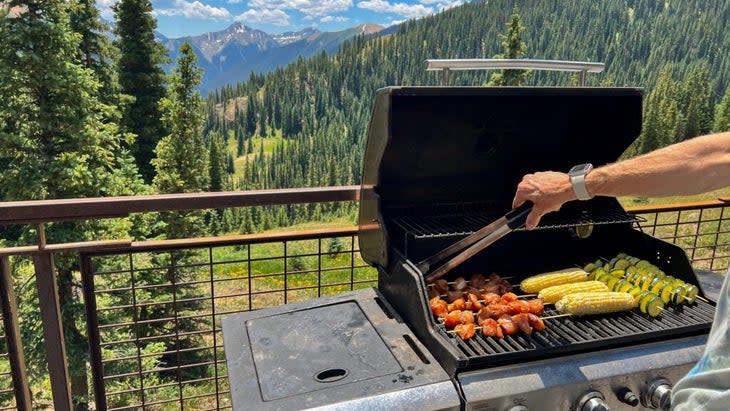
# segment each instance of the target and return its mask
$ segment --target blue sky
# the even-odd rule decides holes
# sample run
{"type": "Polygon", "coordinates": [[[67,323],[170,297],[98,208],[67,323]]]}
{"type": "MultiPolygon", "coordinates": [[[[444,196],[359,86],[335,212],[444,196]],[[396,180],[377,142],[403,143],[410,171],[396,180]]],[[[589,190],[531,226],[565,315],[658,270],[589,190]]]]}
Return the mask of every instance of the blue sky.
{"type": "MultiPolygon", "coordinates": [[[[158,21],[158,31],[168,37],[173,38],[222,30],[236,21],[271,34],[299,30],[308,27],[315,27],[322,31],[337,31],[364,23],[372,23],[386,26],[404,21],[408,19],[418,18],[462,4],[465,0],[265,0],[152,0],[154,14],[158,21]]],[[[117,0],[96,0],[102,14],[106,19],[113,20],[113,15],[110,8],[117,0]]]]}

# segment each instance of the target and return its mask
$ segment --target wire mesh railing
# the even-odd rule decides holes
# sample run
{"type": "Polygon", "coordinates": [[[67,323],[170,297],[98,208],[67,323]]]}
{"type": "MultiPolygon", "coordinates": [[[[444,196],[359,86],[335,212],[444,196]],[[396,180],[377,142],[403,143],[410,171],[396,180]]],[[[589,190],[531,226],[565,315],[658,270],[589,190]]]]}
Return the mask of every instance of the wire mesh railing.
{"type": "Polygon", "coordinates": [[[725,274],[730,264],[730,204],[722,200],[697,203],[682,203],[664,206],[656,206],[636,207],[628,211],[644,218],[645,222],[637,223],[637,227],[648,234],[666,241],[674,243],[684,249],[694,269],[713,271],[719,274],[725,274]]]}
{"type": "Polygon", "coordinates": [[[294,234],[264,239],[244,238],[238,243],[217,244],[215,240],[187,248],[183,247],[165,248],[163,243],[139,252],[139,247],[107,253],[82,255],[82,268],[87,298],[87,306],[97,406],[111,410],[134,409],[156,410],[177,409],[230,409],[229,386],[220,320],[230,314],[331,295],[376,285],[377,272],[360,259],[356,229],[334,231],[329,234],[294,234]]]}
{"type": "MultiPolygon", "coordinates": [[[[360,258],[356,227],[210,238],[136,242],[117,240],[67,244],[48,244],[1,249],[0,295],[0,410],[49,406],[52,399],[54,409],[68,409],[68,380],[53,378],[67,368],[57,347],[63,347],[63,334],[57,327],[60,314],[58,303],[47,298],[53,291],[53,257],[63,252],[81,257],[81,276],[90,352],[94,395],[88,403],[92,409],[165,410],[212,410],[231,408],[227,372],[220,319],[229,314],[300,301],[376,285],[377,273],[360,258]],[[38,399],[34,388],[29,395],[23,348],[28,352],[32,347],[24,339],[32,335],[19,333],[19,304],[30,304],[27,296],[19,294],[20,301],[16,303],[13,288],[27,292],[35,283],[41,321],[34,335],[43,340],[48,366],[44,389],[48,398],[38,399]],[[23,280],[13,279],[9,258],[24,267],[23,280]],[[15,256],[23,256],[22,263],[15,256]]],[[[648,234],[683,247],[695,268],[724,274],[730,262],[730,203],[719,200],[661,206],[632,207],[626,210],[643,218],[637,227],[648,234]]],[[[31,214],[21,204],[7,206],[9,211],[0,217],[1,222],[32,223],[53,220],[56,210],[64,210],[61,219],[102,217],[126,213],[126,203],[140,205],[126,199],[127,203],[91,202],[90,208],[69,208],[68,204],[39,203],[31,214]]],[[[173,209],[189,207],[181,201],[190,201],[190,207],[228,206],[224,201],[259,203],[261,196],[238,194],[211,197],[199,204],[197,198],[174,198],[175,205],[159,205],[157,198],[143,199],[144,213],[162,206],[173,209]]],[[[307,192],[316,202],[354,200],[356,187],[307,192]]],[[[305,199],[294,190],[265,194],[267,200],[278,204],[305,199]]],[[[33,362],[45,354],[33,352],[33,362]]],[[[41,345],[34,341],[33,351],[41,345]]]]}

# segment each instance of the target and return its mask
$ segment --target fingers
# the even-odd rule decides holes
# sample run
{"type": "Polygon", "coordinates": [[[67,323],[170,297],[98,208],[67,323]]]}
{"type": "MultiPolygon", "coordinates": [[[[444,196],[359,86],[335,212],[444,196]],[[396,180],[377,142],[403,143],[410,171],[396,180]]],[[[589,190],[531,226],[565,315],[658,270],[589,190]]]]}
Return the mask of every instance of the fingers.
{"type": "Polygon", "coordinates": [[[541,218],[544,214],[542,211],[537,208],[533,208],[533,209],[530,213],[526,219],[525,227],[529,230],[533,229],[538,225],[541,218]]]}
{"type": "Polygon", "coordinates": [[[525,199],[520,197],[521,196],[516,195],[513,200],[512,207],[513,209],[517,208],[522,205],[525,201],[525,199]]]}
{"type": "Polygon", "coordinates": [[[530,175],[525,175],[522,180],[518,185],[512,205],[513,209],[518,207],[522,205],[527,199],[526,193],[529,191],[529,184],[528,179],[530,175]]]}

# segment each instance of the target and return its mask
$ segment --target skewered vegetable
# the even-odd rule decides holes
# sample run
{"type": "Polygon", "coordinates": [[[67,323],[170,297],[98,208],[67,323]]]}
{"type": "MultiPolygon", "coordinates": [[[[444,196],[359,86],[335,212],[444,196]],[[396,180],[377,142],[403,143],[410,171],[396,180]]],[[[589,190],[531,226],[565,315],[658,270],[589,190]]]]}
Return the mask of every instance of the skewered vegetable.
{"type": "Polygon", "coordinates": [[[562,313],[574,315],[585,315],[610,313],[629,310],[635,307],[634,299],[629,293],[613,292],[581,292],[567,295],[555,303],[556,309],[562,313]]]}
{"type": "Polygon", "coordinates": [[[549,287],[559,285],[587,281],[588,279],[588,274],[585,270],[572,268],[563,270],[541,274],[529,277],[521,282],[520,285],[521,290],[526,293],[537,293],[542,290],[549,287]]]}
{"type": "MultiPolygon", "coordinates": [[[[637,306],[645,295],[642,292],[650,292],[657,296],[663,304],[656,302],[651,304],[651,313],[660,313],[666,304],[693,304],[700,290],[694,285],[688,284],[683,281],[665,273],[655,265],[646,260],[641,260],[621,252],[618,256],[599,268],[595,268],[590,275],[597,280],[605,282],[612,291],[621,291],[630,293],[636,298],[637,306]],[[611,279],[623,270],[624,274],[620,279],[616,280],[611,279]],[[620,261],[628,261],[630,265],[621,268],[627,264],[620,261]],[[641,293],[642,298],[638,298],[641,293]]],[[[596,267],[598,267],[595,263],[588,263],[596,267]]],[[[642,310],[642,312],[648,313],[648,311],[642,310]]]]}
{"type": "Polygon", "coordinates": [[[567,284],[558,285],[549,287],[542,290],[538,293],[538,298],[547,304],[552,304],[556,302],[566,295],[578,292],[590,292],[609,291],[609,288],[604,283],[594,280],[593,281],[589,281],[567,284]]]}

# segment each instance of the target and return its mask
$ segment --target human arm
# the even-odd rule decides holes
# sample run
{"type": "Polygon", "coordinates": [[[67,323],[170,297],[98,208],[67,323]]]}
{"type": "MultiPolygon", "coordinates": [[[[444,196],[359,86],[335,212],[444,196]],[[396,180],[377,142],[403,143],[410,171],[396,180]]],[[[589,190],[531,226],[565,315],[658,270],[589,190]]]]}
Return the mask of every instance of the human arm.
{"type": "MultiPolygon", "coordinates": [[[[709,191],[730,185],[730,131],[693,138],[633,158],[596,168],[586,176],[586,187],[591,196],[627,196],[660,197],[675,195],[691,195],[709,191]]],[[[529,200],[534,203],[532,212],[528,215],[526,225],[528,229],[534,228],[545,213],[559,210],[564,203],[576,199],[568,175],[561,172],[548,171],[525,175],[518,186],[513,203],[514,208],[529,200]]]]}

